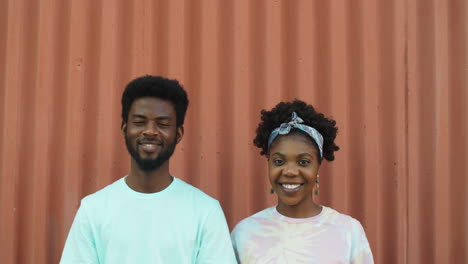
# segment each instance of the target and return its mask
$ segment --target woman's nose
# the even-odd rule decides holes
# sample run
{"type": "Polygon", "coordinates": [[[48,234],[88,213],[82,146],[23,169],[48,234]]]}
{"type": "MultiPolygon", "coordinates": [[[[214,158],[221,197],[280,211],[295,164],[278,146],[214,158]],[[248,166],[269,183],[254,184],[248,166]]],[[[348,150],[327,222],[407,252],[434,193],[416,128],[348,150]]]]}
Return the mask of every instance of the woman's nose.
{"type": "Polygon", "coordinates": [[[284,174],[287,176],[296,176],[298,175],[298,171],[297,167],[293,166],[287,166],[285,169],[284,174]]]}

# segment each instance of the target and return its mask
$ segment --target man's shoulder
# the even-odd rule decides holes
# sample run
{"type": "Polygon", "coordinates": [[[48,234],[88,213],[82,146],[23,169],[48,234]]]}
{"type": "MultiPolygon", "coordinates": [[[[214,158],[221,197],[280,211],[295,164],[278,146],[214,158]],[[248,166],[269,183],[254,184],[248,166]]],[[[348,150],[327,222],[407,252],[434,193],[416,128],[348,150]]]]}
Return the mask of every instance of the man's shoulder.
{"type": "Polygon", "coordinates": [[[84,197],[81,201],[81,205],[84,206],[88,206],[92,204],[98,204],[106,202],[110,196],[115,195],[120,192],[119,191],[119,185],[121,185],[124,179],[123,177],[119,179],[110,184],[95,192],[84,197]]]}
{"type": "Polygon", "coordinates": [[[184,197],[184,198],[194,202],[200,202],[212,205],[213,204],[218,204],[218,201],[198,188],[186,182],[181,179],[177,178],[174,177],[175,180],[177,184],[178,190],[184,197]]]}

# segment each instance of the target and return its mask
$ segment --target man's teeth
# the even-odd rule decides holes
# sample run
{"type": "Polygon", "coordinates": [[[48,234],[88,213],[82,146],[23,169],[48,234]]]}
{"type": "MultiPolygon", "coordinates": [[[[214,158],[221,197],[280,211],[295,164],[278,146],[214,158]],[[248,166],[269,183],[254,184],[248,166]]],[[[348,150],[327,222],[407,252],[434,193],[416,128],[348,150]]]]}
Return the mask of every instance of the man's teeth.
{"type": "Polygon", "coordinates": [[[282,184],[283,187],[287,189],[295,189],[299,187],[301,185],[299,184],[282,184]]]}
{"type": "Polygon", "coordinates": [[[156,151],[156,150],[158,147],[158,145],[149,143],[144,143],[146,144],[141,144],[141,146],[142,150],[148,152],[152,152],[156,151]]]}

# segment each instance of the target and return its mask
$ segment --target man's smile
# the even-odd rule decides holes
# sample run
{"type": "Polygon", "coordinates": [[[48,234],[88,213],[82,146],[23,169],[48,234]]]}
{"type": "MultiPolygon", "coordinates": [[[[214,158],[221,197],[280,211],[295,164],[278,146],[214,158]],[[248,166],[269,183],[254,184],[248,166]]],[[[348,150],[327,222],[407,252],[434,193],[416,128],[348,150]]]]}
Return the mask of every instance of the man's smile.
{"type": "Polygon", "coordinates": [[[145,152],[150,153],[154,152],[161,148],[163,144],[162,143],[161,141],[152,140],[148,140],[146,139],[138,142],[138,146],[145,152]]]}

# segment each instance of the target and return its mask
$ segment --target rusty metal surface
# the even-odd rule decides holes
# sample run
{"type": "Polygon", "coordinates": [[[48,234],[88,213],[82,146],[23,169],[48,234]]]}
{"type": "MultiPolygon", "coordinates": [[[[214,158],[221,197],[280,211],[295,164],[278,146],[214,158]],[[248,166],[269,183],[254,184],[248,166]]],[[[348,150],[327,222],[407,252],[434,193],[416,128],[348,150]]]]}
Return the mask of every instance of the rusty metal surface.
{"type": "Polygon", "coordinates": [[[377,263],[468,263],[467,223],[468,203],[467,187],[468,45],[468,4],[463,0],[328,1],[210,0],[138,1],[2,0],[0,6],[0,263],[57,263],[80,199],[126,174],[129,160],[120,131],[120,96],[125,85],[130,79],[143,74],[161,75],[179,79],[188,91],[191,102],[188,111],[184,137],[171,164],[174,174],[220,200],[231,228],[240,220],[276,202],[269,194],[265,160],[251,144],[261,109],[273,107],[278,101],[298,98],[312,103],[321,111],[337,120],[339,128],[338,143],[341,147],[334,162],[324,164],[321,170],[321,192],[319,202],[355,217],[364,225],[377,263]]]}

